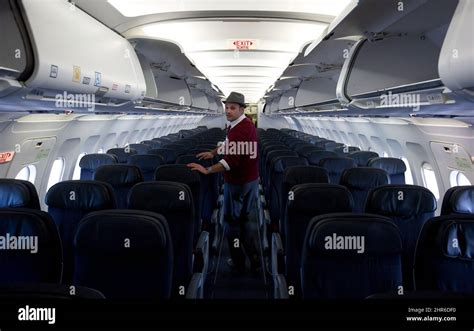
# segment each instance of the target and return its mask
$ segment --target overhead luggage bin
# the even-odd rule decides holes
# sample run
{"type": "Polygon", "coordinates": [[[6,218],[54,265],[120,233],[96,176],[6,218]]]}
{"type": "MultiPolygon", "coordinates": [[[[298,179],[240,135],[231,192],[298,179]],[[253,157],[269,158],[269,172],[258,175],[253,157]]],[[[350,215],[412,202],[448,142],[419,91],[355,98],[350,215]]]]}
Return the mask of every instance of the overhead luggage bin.
{"type": "Polygon", "coordinates": [[[99,99],[115,105],[127,101],[136,101],[144,98],[146,87],[144,77],[136,53],[128,41],[70,3],[60,0],[52,0],[45,2],[26,0],[22,2],[33,46],[35,61],[34,71],[30,78],[24,84],[29,90],[25,98],[44,101],[55,101],[58,92],[91,94],[95,96],[95,100],[99,99]]]}
{"type": "Polygon", "coordinates": [[[472,14],[474,10],[474,2],[467,0],[460,0],[451,22],[442,47],[439,59],[438,68],[441,80],[443,81],[444,85],[456,93],[465,97],[470,100],[474,100],[474,59],[473,55],[474,43],[473,39],[474,23],[472,19],[472,14]]]}

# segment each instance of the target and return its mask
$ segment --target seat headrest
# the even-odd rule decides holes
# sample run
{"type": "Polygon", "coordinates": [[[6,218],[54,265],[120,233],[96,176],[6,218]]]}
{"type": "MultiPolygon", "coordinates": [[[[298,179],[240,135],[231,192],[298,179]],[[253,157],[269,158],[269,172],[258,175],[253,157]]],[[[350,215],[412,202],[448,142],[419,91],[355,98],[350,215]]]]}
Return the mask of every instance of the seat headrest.
{"type": "Polygon", "coordinates": [[[159,155],[163,156],[165,160],[166,163],[173,162],[175,161],[176,157],[177,156],[175,151],[172,149],[163,148],[159,148],[157,149],[152,149],[147,152],[148,154],[159,155]]]}
{"type": "Polygon", "coordinates": [[[40,210],[40,205],[38,195],[35,186],[31,183],[27,181],[14,179],[0,178],[0,208],[30,208],[40,210]]]}
{"type": "Polygon", "coordinates": [[[354,168],[346,169],[342,174],[340,183],[345,186],[351,188],[361,190],[366,190],[383,185],[390,184],[390,179],[388,173],[384,170],[376,168],[363,167],[354,168]]]}
{"type": "Polygon", "coordinates": [[[118,163],[118,160],[116,156],[111,154],[85,154],[81,159],[79,163],[80,168],[83,169],[95,170],[96,169],[100,166],[104,165],[108,165],[118,163]]]}
{"type": "Polygon", "coordinates": [[[404,174],[407,169],[405,164],[402,160],[397,158],[383,157],[375,157],[377,158],[373,158],[368,161],[368,166],[370,167],[382,169],[386,171],[389,175],[404,174]]]}
{"type": "Polygon", "coordinates": [[[275,158],[283,156],[297,156],[297,153],[288,149],[281,149],[283,150],[278,149],[278,150],[269,151],[266,157],[266,161],[269,162],[270,162],[275,158]]]}
{"type": "Polygon", "coordinates": [[[328,151],[314,151],[307,155],[306,157],[310,165],[319,165],[319,163],[322,159],[330,157],[335,157],[338,155],[334,152],[328,151]]]}
{"type": "Polygon", "coordinates": [[[348,154],[356,151],[360,151],[360,148],[353,146],[339,146],[341,147],[337,147],[333,150],[338,154],[348,154]]]}
{"type": "Polygon", "coordinates": [[[353,214],[341,213],[318,216],[312,219],[308,227],[307,240],[308,248],[313,252],[320,256],[380,256],[401,254],[402,250],[402,241],[399,229],[386,217],[369,214],[353,214]]]}
{"type": "Polygon", "coordinates": [[[294,156],[281,156],[283,157],[278,157],[272,160],[272,164],[273,164],[272,168],[274,172],[283,173],[285,169],[295,166],[306,165],[308,164],[306,159],[302,157],[294,156]]]}
{"type": "Polygon", "coordinates": [[[192,170],[183,164],[173,164],[169,165],[163,165],[158,167],[155,172],[155,180],[160,181],[174,181],[187,184],[191,186],[192,185],[196,185],[200,183],[200,177],[198,172],[192,170]]]}
{"type": "Polygon", "coordinates": [[[288,210],[298,210],[299,212],[308,213],[320,214],[340,212],[351,212],[354,204],[353,198],[349,190],[343,186],[334,184],[322,183],[308,183],[304,184],[298,184],[290,189],[293,193],[291,199],[289,194],[288,196],[287,206],[288,210]]]}
{"type": "Polygon", "coordinates": [[[192,194],[190,188],[185,184],[169,181],[157,181],[153,182],[145,182],[135,185],[130,191],[128,197],[128,206],[131,209],[146,210],[165,214],[169,212],[188,210],[193,208],[192,194]]]}
{"type": "Polygon", "coordinates": [[[367,164],[370,159],[379,157],[378,153],[371,151],[354,151],[356,152],[351,152],[349,156],[350,157],[356,162],[358,166],[367,166],[367,164]]]}
{"type": "Polygon", "coordinates": [[[108,183],[96,181],[82,180],[71,180],[57,183],[49,189],[46,195],[45,201],[49,208],[74,209],[110,209],[115,208],[115,198],[113,189],[108,183]]]}
{"type": "Polygon", "coordinates": [[[329,173],[342,173],[345,169],[354,168],[357,166],[354,160],[350,158],[344,157],[329,157],[327,158],[321,159],[319,165],[324,168],[328,170],[329,173]]]}
{"type": "Polygon", "coordinates": [[[114,186],[128,185],[132,185],[143,181],[143,177],[141,171],[137,166],[131,165],[113,164],[115,165],[108,165],[100,166],[96,171],[94,176],[94,180],[106,182],[114,186]]]}
{"type": "Polygon", "coordinates": [[[329,181],[327,170],[321,167],[313,166],[295,166],[285,169],[283,179],[283,185],[291,187],[298,184],[309,183],[328,183],[329,181]]]}
{"type": "Polygon", "coordinates": [[[344,145],[344,144],[331,141],[324,143],[324,148],[329,151],[333,151],[338,147],[343,147],[344,145]]]}
{"type": "Polygon", "coordinates": [[[117,158],[119,163],[126,163],[130,155],[138,154],[136,153],[138,152],[134,149],[130,147],[125,147],[127,148],[113,148],[108,150],[107,153],[108,154],[115,155],[117,158]]]}
{"type": "Polygon", "coordinates": [[[462,218],[456,217],[442,216],[442,223],[439,228],[436,239],[436,244],[444,255],[453,258],[458,258],[466,260],[474,260],[474,217],[466,217],[462,218]]]}
{"type": "Polygon", "coordinates": [[[311,147],[306,147],[302,149],[299,150],[298,153],[303,156],[307,158],[308,158],[309,155],[314,152],[323,151],[323,149],[315,146],[309,146],[311,147]]]}
{"type": "Polygon", "coordinates": [[[132,155],[128,160],[128,164],[137,166],[143,171],[153,171],[159,166],[164,164],[165,162],[162,156],[157,155],[145,154],[138,154],[136,155],[132,155]]]}
{"type": "Polygon", "coordinates": [[[146,154],[148,150],[152,149],[152,147],[148,144],[137,143],[135,144],[129,144],[129,147],[132,149],[137,150],[135,151],[139,154],[146,154]]]}
{"type": "Polygon", "coordinates": [[[79,224],[74,239],[74,245],[77,250],[107,253],[115,253],[124,254],[124,238],[130,239],[130,244],[127,248],[127,253],[140,252],[146,253],[157,252],[169,246],[170,234],[165,218],[161,215],[153,212],[134,210],[104,210],[90,213],[83,218],[79,224]]]}
{"type": "Polygon", "coordinates": [[[210,159],[206,160],[202,159],[198,159],[196,156],[196,154],[185,154],[187,155],[182,155],[177,158],[176,163],[177,164],[181,164],[196,163],[200,164],[206,168],[211,166],[213,162],[210,159]]]}
{"type": "Polygon", "coordinates": [[[451,188],[446,192],[443,201],[441,215],[456,214],[474,214],[474,186],[470,185],[471,186],[459,186],[451,188]]]}
{"type": "Polygon", "coordinates": [[[369,193],[365,210],[367,212],[382,215],[393,216],[403,218],[408,218],[421,213],[434,213],[437,207],[436,199],[432,192],[423,187],[412,185],[385,185],[372,189],[369,193]]]}
{"type": "Polygon", "coordinates": [[[140,143],[150,146],[150,149],[157,149],[162,146],[162,143],[158,142],[160,141],[150,140],[145,140],[140,143]]]}

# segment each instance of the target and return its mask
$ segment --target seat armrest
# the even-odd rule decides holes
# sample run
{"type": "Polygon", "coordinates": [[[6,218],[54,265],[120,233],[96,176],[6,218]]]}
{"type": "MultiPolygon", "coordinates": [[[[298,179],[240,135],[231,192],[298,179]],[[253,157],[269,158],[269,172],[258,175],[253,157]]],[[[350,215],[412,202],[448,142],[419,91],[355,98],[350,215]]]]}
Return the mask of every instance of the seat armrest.
{"type": "Polygon", "coordinates": [[[202,231],[198,240],[198,241],[194,250],[194,264],[193,268],[194,272],[198,272],[206,275],[208,271],[209,251],[209,246],[210,236],[207,231],[202,231]]]}
{"type": "Polygon", "coordinates": [[[203,274],[201,273],[194,273],[186,291],[186,299],[203,299],[204,295],[204,281],[203,274]]]}
{"type": "Polygon", "coordinates": [[[271,256],[272,266],[272,274],[275,276],[279,274],[284,274],[285,270],[285,254],[283,245],[281,237],[279,233],[273,233],[272,236],[272,247],[271,251],[272,257],[271,256]]]}
{"type": "Polygon", "coordinates": [[[218,221],[219,213],[219,209],[214,209],[211,217],[211,224],[216,224],[218,221]]]}
{"type": "Polygon", "coordinates": [[[274,295],[275,299],[289,299],[288,288],[287,284],[286,279],[283,275],[279,274],[274,277],[275,282],[274,295]]]}
{"type": "Polygon", "coordinates": [[[267,225],[270,225],[271,224],[271,220],[270,215],[268,209],[265,209],[264,212],[264,218],[267,225]]]}

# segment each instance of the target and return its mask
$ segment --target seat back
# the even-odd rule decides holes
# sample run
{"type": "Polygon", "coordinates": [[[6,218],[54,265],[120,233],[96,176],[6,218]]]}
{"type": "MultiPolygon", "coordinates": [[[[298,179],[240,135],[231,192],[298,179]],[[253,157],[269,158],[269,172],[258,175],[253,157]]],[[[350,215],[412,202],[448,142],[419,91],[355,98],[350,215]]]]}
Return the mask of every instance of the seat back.
{"type": "Polygon", "coordinates": [[[129,147],[137,152],[137,154],[147,154],[147,152],[153,147],[148,144],[138,143],[135,144],[129,144],[129,147]]]}
{"type": "Polygon", "coordinates": [[[306,158],[313,152],[323,151],[321,150],[323,149],[314,146],[312,145],[308,146],[307,146],[300,148],[300,149],[297,153],[302,156],[306,158]]]}
{"type": "Polygon", "coordinates": [[[105,210],[88,214],[79,224],[74,242],[75,265],[74,270],[73,284],[97,289],[109,299],[156,299],[169,298],[171,293],[173,261],[172,239],[165,218],[161,215],[150,212],[134,210],[105,210]]]}
{"type": "Polygon", "coordinates": [[[303,166],[308,165],[307,161],[304,157],[296,156],[283,156],[274,158],[271,166],[270,178],[269,179],[270,185],[270,189],[268,197],[269,203],[269,210],[271,219],[275,221],[279,219],[281,215],[279,215],[281,208],[281,204],[280,200],[283,177],[285,169],[295,166],[303,166]]]}
{"type": "Polygon", "coordinates": [[[288,196],[287,206],[281,233],[283,242],[285,243],[286,255],[286,273],[289,286],[294,285],[298,294],[300,286],[300,268],[302,252],[302,245],[306,232],[307,227],[311,219],[315,216],[329,213],[342,212],[351,212],[353,208],[353,200],[349,191],[344,186],[333,184],[319,184],[312,183],[308,184],[300,184],[292,187],[288,196]]]}
{"type": "Polygon", "coordinates": [[[353,159],[359,167],[366,167],[370,159],[373,158],[379,157],[379,156],[376,152],[370,151],[354,151],[349,154],[349,157],[353,159]]]}
{"type": "Polygon", "coordinates": [[[417,244],[415,262],[415,284],[417,290],[431,290],[456,292],[473,295],[474,291],[474,258],[473,254],[474,244],[474,220],[473,215],[445,215],[430,219],[423,228],[417,244]]]}
{"type": "Polygon", "coordinates": [[[129,191],[134,185],[143,181],[143,177],[138,167],[131,165],[126,165],[118,164],[116,165],[109,165],[98,167],[94,176],[94,180],[105,182],[111,185],[114,190],[117,204],[117,208],[122,209],[127,207],[127,198],[129,191]]]}
{"type": "Polygon", "coordinates": [[[73,243],[78,224],[83,217],[90,212],[107,209],[112,209],[116,207],[115,195],[113,189],[109,184],[97,181],[81,181],[71,180],[57,183],[50,188],[46,195],[45,201],[48,206],[48,212],[51,216],[58,230],[61,239],[64,265],[63,270],[63,282],[66,284],[72,280],[73,268],[74,263],[73,258],[73,243]]]}
{"type": "Polygon", "coordinates": [[[390,179],[386,171],[381,169],[364,167],[359,167],[357,168],[351,168],[344,171],[341,177],[340,183],[348,188],[354,199],[354,212],[362,212],[364,209],[367,196],[369,191],[372,189],[383,185],[390,184],[390,179]]]}
{"type": "MultiPolygon", "coordinates": [[[[211,220],[213,211],[216,206],[217,208],[217,202],[219,191],[218,174],[205,175],[198,172],[200,179],[200,199],[201,197],[200,206],[203,230],[208,230],[211,220]]],[[[185,165],[189,163],[196,163],[200,164],[206,168],[212,166],[213,162],[210,160],[200,160],[193,154],[189,154],[177,157],[176,164],[181,164],[185,165]]]]}
{"type": "Polygon", "coordinates": [[[365,207],[365,212],[389,217],[397,226],[400,230],[403,244],[403,278],[405,289],[412,290],[414,286],[413,271],[415,250],[417,241],[422,228],[426,221],[434,216],[437,206],[436,199],[431,191],[421,186],[409,185],[384,185],[371,190],[368,195],[365,207]]]}
{"type": "Polygon", "coordinates": [[[0,255],[0,284],[21,283],[35,283],[39,282],[52,283],[57,283],[61,282],[62,264],[61,243],[58,232],[52,219],[47,213],[38,210],[22,208],[0,208],[0,236],[2,240],[0,255]]]}
{"type": "Polygon", "coordinates": [[[329,157],[321,160],[319,165],[327,170],[329,178],[329,182],[335,184],[339,184],[342,173],[347,169],[354,168],[356,167],[356,163],[353,159],[345,157],[329,157]]]}
{"type": "Polygon", "coordinates": [[[35,186],[31,182],[23,180],[3,178],[0,178],[0,208],[28,208],[40,210],[40,205],[38,195],[35,186]]]}
{"type": "Polygon", "coordinates": [[[342,146],[334,148],[334,152],[339,156],[346,157],[349,157],[350,153],[358,151],[360,151],[360,148],[353,146],[342,146]]]}
{"type": "Polygon", "coordinates": [[[319,183],[329,183],[328,175],[326,169],[320,167],[308,165],[306,166],[293,166],[286,169],[283,174],[281,189],[280,202],[281,205],[280,212],[281,217],[282,219],[286,212],[286,206],[288,199],[288,194],[292,187],[300,184],[319,183]]]}
{"type": "Polygon", "coordinates": [[[129,198],[129,209],[144,210],[158,213],[164,216],[166,220],[171,234],[174,257],[174,263],[173,294],[178,293],[178,286],[187,285],[191,277],[192,269],[193,235],[194,229],[194,220],[192,196],[189,188],[185,184],[174,182],[161,181],[159,182],[146,182],[138,184],[132,188],[129,198]]]}
{"type": "Polygon", "coordinates": [[[340,147],[344,147],[344,144],[336,142],[330,141],[328,143],[327,141],[324,145],[325,150],[330,151],[331,151],[335,152],[336,148],[340,147]]]}
{"type": "Polygon", "coordinates": [[[95,172],[100,166],[105,165],[109,165],[118,163],[118,160],[116,156],[111,154],[85,154],[81,159],[79,163],[79,167],[81,168],[80,179],[83,180],[93,180],[95,172]]]}
{"type": "Polygon", "coordinates": [[[175,163],[177,157],[177,153],[172,149],[162,148],[158,148],[160,149],[152,149],[148,151],[148,154],[157,155],[161,156],[164,159],[166,164],[171,164],[175,163]]]}
{"type": "Polygon", "coordinates": [[[330,157],[335,157],[338,155],[334,152],[330,151],[318,150],[320,151],[313,151],[310,153],[306,155],[308,162],[311,165],[319,166],[320,161],[323,159],[330,157]]]}
{"type": "Polygon", "coordinates": [[[268,196],[270,193],[270,175],[272,163],[273,160],[279,157],[286,156],[298,156],[297,153],[288,149],[284,149],[280,150],[276,150],[272,151],[267,154],[263,171],[264,171],[264,186],[265,192],[268,196]]]}
{"type": "Polygon", "coordinates": [[[127,163],[128,159],[131,155],[133,155],[137,154],[137,151],[129,146],[128,146],[124,148],[114,148],[107,150],[107,154],[115,155],[117,157],[118,163],[122,163],[123,164],[127,163]]]}
{"type": "Polygon", "coordinates": [[[304,242],[301,267],[302,292],[305,299],[362,299],[373,294],[390,291],[397,291],[402,284],[402,264],[401,260],[402,248],[401,236],[397,227],[387,218],[377,215],[345,213],[341,214],[329,214],[314,218],[308,227],[304,242]]]}
{"type": "Polygon", "coordinates": [[[382,169],[386,171],[389,175],[391,184],[405,184],[405,173],[407,169],[405,164],[402,160],[397,158],[381,157],[376,157],[378,158],[373,158],[368,161],[368,166],[370,167],[382,169]]]}
{"type": "Polygon", "coordinates": [[[151,149],[158,149],[162,147],[164,143],[161,142],[156,140],[145,140],[140,143],[145,144],[151,147],[151,149]]]}
{"type": "Polygon", "coordinates": [[[161,165],[165,164],[163,157],[159,155],[143,154],[139,154],[135,155],[131,155],[128,160],[128,164],[131,165],[137,166],[140,170],[143,176],[144,181],[150,181],[154,180],[154,174],[157,168],[161,165]]]}
{"type": "Polygon", "coordinates": [[[473,184],[468,186],[459,186],[453,187],[447,190],[445,194],[443,199],[441,211],[441,215],[448,215],[461,214],[474,215],[474,188],[473,184]]]}
{"type": "Polygon", "coordinates": [[[158,167],[155,173],[155,181],[167,181],[185,184],[190,189],[191,193],[192,202],[194,210],[194,224],[193,241],[196,245],[202,227],[201,224],[201,187],[200,176],[198,172],[192,170],[185,165],[181,164],[175,164],[171,165],[165,165],[158,167]]]}

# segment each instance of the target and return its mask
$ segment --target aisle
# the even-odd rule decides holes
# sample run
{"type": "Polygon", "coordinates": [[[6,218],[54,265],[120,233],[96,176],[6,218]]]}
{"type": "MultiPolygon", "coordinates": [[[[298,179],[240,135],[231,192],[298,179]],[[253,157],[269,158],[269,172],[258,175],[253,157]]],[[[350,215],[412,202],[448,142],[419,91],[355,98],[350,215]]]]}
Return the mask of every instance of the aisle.
{"type": "MultiPolygon", "coordinates": [[[[246,272],[243,274],[236,274],[228,264],[227,261],[230,257],[228,245],[225,239],[220,248],[220,257],[217,261],[216,271],[208,276],[207,282],[209,290],[205,298],[214,299],[266,299],[270,298],[271,292],[269,288],[269,277],[261,272],[253,276],[250,271],[250,263],[247,258],[246,272]]],[[[254,245],[259,245],[258,235],[259,235],[256,215],[252,213],[250,219],[248,226],[248,232],[254,234],[254,245]]],[[[257,246],[259,251],[261,256],[261,248],[257,246]]]]}

